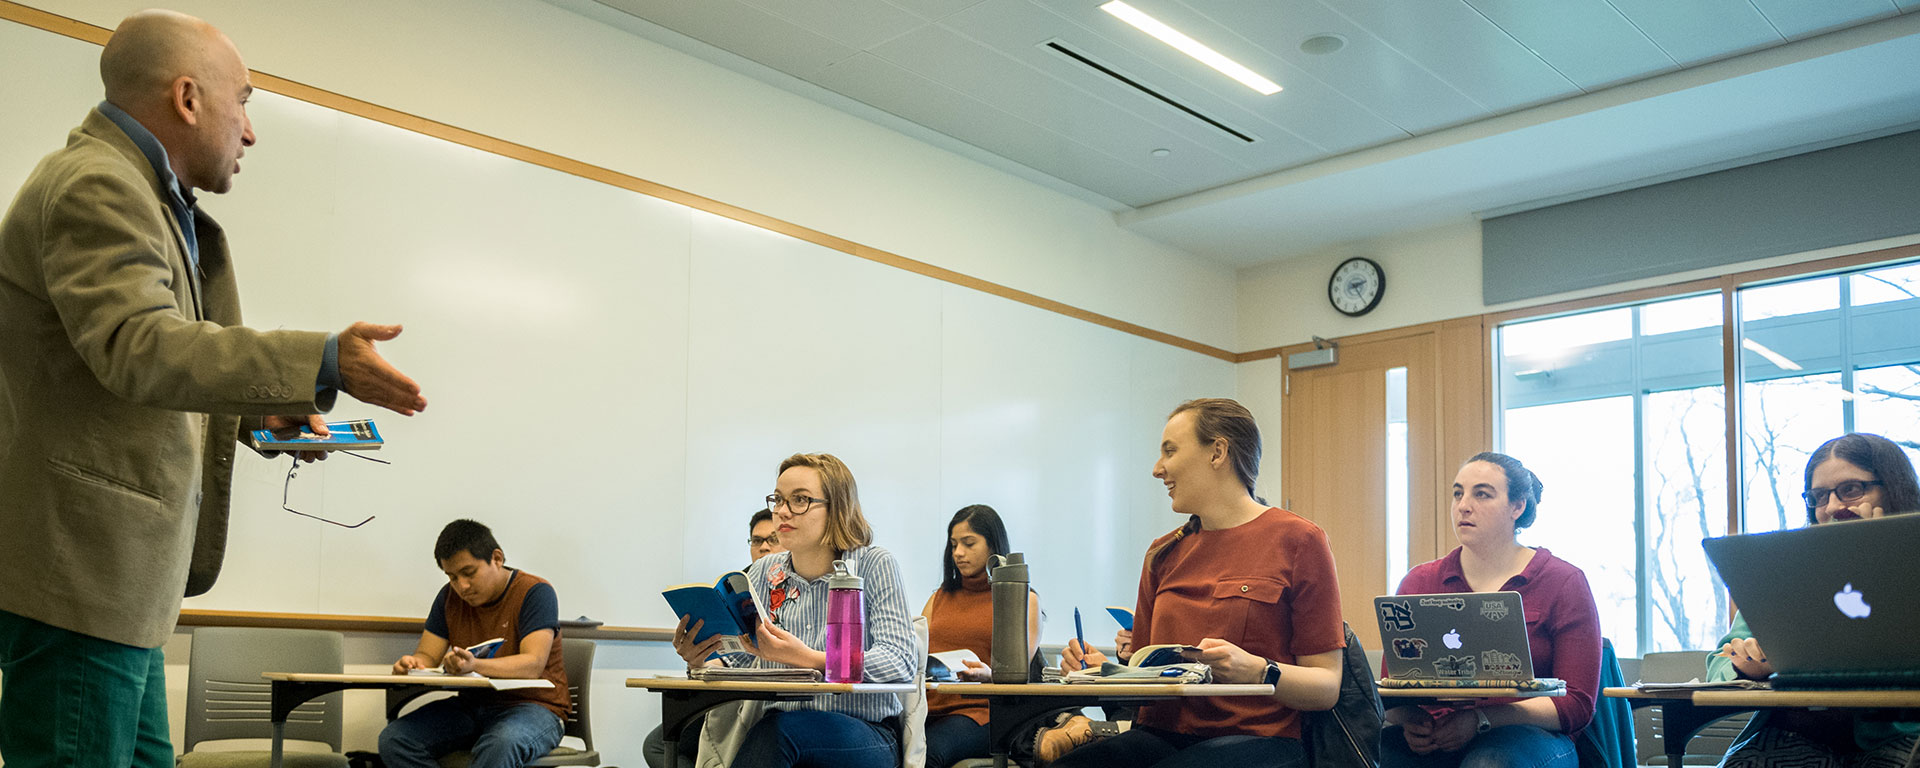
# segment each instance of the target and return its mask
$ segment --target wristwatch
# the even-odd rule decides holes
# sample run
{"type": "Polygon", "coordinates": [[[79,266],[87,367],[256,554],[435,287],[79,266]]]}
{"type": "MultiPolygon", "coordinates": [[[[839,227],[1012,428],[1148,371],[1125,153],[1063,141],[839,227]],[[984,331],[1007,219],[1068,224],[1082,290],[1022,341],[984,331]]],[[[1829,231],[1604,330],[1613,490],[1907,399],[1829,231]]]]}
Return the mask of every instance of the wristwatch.
{"type": "Polygon", "coordinates": [[[1491,722],[1483,710],[1475,708],[1474,712],[1477,718],[1476,733],[1481,734],[1486,733],[1492,729],[1491,722]]]}
{"type": "Polygon", "coordinates": [[[1267,660],[1264,673],[1262,680],[1263,684],[1272,685],[1277,684],[1281,676],[1281,667],[1278,662],[1271,660],[1267,660]]]}

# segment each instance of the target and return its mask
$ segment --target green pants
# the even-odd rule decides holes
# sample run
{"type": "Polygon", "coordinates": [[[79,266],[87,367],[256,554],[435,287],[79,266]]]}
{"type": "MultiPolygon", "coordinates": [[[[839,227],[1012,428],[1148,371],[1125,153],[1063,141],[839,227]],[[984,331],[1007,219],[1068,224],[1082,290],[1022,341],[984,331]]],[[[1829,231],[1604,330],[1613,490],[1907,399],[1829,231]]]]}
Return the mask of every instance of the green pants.
{"type": "Polygon", "coordinates": [[[136,648],[69,631],[0,610],[0,761],[8,768],[88,766],[135,766],[139,768],[172,768],[174,761],[167,720],[167,705],[163,650],[136,648]]]}

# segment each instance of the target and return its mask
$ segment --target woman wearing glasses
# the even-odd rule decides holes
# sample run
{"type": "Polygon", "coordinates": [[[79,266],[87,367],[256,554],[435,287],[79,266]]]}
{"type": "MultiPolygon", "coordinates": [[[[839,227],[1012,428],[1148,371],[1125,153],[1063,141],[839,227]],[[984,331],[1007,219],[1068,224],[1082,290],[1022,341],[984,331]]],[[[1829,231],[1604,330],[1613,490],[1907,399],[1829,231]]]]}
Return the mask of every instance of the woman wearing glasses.
{"type": "MultiPolygon", "coordinates": [[[[1303,768],[1309,763],[1301,739],[1302,711],[1329,710],[1338,698],[1344,636],[1332,555],[1324,531],[1302,517],[1264,503],[1254,492],[1261,450],[1258,429],[1250,412],[1232,399],[1201,399],[1180,404],[1168,418],[1153,473],[1166,486],[1173,511],[1188,517],[1186,524],[1155,541],[1146,554],[1137,597],[1133,640],[1137,645],[1184,644],[1199,647],[1187,659],[1210,666],[1214,682],[1274,684],[1273,697],[1199,697],[1147,704],[1129,731],[1076,749],[1053,763],[1056,768],[1303,768]]],[[[1060,661],[1063,672],[1102,664],[1105,656],[1071,639],[1060,661]]]]}
{"type": "MultiPolygon", "coordinates": [[[[1737,737],[1722,764],[1723,768],[1761,768],[1769,766],[1896,766],[1904,764],[1916,747],[1920,723],[1856,720],[1843,712],[1814,712],[1794,710],[1762,710],[1737,737]]],[[[1920,511],[1920,487],[1914,468],[1900,447],[1880,435],[1853,433],[1826,442],[1811,454],[1803,476],[1809,524],[1821,524],[1920,511]]],[[[1708,681],[1742,679],[1765,680],[1773,673],[1762,647],[1738,612],[1718,652],[1707,657],[1708,681]]]]}
{"type": "MultiPolygon", "coordinates": [[[[696,645],[685,616],[675,631],[673,644],[687,664],[824,669],[828,605],[828,578],[837,559],[864,581],[864,682],[911,682],[918,667],[909,613],[896,559],[885,549],[872,545],[871,528],[862,515],[853,476],[845,464],[830,454],[796,454],[780,463],[775,493],[766,498],[785,551],[761,557],[747,571],[751,592],[772,618],[747,639],[752,650],[707,661],[723,640],[718,635],[696,645]]],[[[804,766],[889,767],[899,764],[900,700],[893,694],[849,694],[770,704],[766,715],[748,731],[732,763],[741,766],[804,766]]]]}

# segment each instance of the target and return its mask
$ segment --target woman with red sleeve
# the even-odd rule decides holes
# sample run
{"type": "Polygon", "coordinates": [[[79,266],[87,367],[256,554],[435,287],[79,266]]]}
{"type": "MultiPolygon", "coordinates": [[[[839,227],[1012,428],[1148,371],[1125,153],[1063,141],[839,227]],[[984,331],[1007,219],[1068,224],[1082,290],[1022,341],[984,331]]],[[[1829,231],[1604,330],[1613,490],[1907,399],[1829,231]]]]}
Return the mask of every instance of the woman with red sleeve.
{"type": "MultiPolygon", "coordinates": [[[[1261,447],[1253,415],[1232,399],[1201,399],[1181,404],[1168,419],[1153,475],[1166,485],[1174,512],[1188,516],[1187,524],[1155,541],[1147,554],[1138,592],[1133,640],[1137,648],[1155,644],[1186,644],[1201,648],[1188,659],[1210,665],[1215,683],[1272,683],[1277,691],[1273,697],[1200,697],[1158,702],[1143,707],[1131,731],[1075,750],[1051,764],[1057,768],[1306,768],[1307,758],[1301,741],[1302,711],[1331,709],[1338,696],[1344,635],[1331,553],[1323,530],[1293,513],[1269,506],[1254,494],[1261,447]]],[[[1101,664],[1106,657],[1073,639],[1062,656],[1063,672],[1101,664]]]]}
{"type": "Polygon", "coordinates": [[[1382,768],[1499,768],[1510,765],[1531,768],[1578,768],[1573,737],[1591,721],[1597,694],[1602,642],[1596,606],[1583,571],[1543,549],[1519,545],[1515,532],[1534,523],[1543,486],[1539,479],[1515,458],[1487,451],[1471,458],[1457,473],[1453,487],[1452,521],[1460,546],[1439,560],[1417,566],[1401,581],[1397,595],[1510,591],[1521,593],[1535,675],[1565,680],[1565,697],[1489,700],[1468,707],[1404,706],[1387,711],[1388,727],[1382,731],[1382,768]]]}

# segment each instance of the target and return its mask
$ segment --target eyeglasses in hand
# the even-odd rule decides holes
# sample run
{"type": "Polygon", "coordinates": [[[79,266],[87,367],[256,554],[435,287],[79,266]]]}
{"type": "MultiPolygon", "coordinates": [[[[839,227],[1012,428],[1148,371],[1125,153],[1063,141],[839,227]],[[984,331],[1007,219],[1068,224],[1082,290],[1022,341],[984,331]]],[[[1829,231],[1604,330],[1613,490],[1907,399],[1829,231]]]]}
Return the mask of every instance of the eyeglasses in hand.
{"type": "MultiPolygon", "coordinates": [[[[283,509],[294,514],[310,518],[345,528],[352,529],[360,527],[373,520],[375,516],[370,516],[358,523],[348,524],[294,509],[289,506],[290,488],[300,463],[297,457],[293,457],[283,488],[283,509]]],[[[348,455],[389,466],[391,462],[366,456],[350,451],[338,451],[348,455]]]]}
{"type": "Polygon", "coordinates": [[[1882,486],[1880,481],[1850,481],[1842,482],[1831,488],[1811,488],[1802,494],[1809,509],[1817,509],[1826,505],[1830,496],[1836,496],[1844,503],[1853,503],[1863,498],[1868,488],[1874,486],[1882,486]]]}

